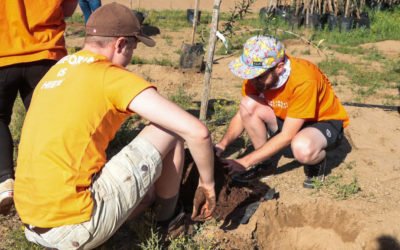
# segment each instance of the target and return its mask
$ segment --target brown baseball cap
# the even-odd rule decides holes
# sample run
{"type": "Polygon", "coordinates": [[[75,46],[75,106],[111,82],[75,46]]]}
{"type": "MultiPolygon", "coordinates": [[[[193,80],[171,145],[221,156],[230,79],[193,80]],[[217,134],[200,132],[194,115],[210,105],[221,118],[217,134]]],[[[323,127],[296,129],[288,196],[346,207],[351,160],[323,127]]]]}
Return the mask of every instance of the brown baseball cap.
{"type": "Polygon", "coordinates": [[[137,37],[139,41],[143,42],[147,46],[151,47],[155,46],[155,41],[149,37],[143,34],[141,28],[140,24],[136,16],[130,8],[118,3],[114,2],[109,4],[106,4],[95,10],[91,15],[87,22],[86,27],[86,34],[88,35],[110,37],[137,37]]]}

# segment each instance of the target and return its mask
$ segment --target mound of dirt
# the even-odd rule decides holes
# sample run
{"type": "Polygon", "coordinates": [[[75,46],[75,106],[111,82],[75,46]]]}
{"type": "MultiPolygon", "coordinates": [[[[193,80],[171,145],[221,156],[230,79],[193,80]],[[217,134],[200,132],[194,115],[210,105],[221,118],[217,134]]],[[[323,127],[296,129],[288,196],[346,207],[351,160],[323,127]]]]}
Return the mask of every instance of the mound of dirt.
{"type": "MultiPolygon", "coordinates": [[[[216,208],[213,214],[213,218],[224,221],[220,229],[232,229],[238,226],[247,206],[252,203],[260,200],[271,188],[264,183],[257,181],[245,185],[235,182],[233,182],[226,169],[224,169],[222,163],[218,161],[216,156],[215,165],[215,176],[216,204],[216,208]]],[[[196,166],[188,150],[186,152],[185,167],[182,180],[182,184],[180,194],[180,199],[183,203],[185,211],[189,214],[192,212],[194,195],[198,184],[199,174],[196,166]]]]}

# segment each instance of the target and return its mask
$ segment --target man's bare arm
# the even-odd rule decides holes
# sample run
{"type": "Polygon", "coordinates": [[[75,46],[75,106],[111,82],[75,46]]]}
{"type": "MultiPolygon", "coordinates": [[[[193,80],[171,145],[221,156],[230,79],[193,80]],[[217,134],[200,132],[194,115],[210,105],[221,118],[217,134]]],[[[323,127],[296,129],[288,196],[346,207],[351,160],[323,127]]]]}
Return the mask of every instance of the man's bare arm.
{"type": "Polygon", "coordinates": [[[247,168],[264,160],[268,159],[280,151],[280,150],[289,145],[294,137],[299,131],[304,123],[304,119],[295,118],[287,117],[284,122],[283,127],[281,132],[269,140],[260,148],[256,150],[242,158],[238,159],[237,162],[247,168]]]}
{"type": "Polygon", "coordinates": [[[220,155],[226,148],[229,145],[236,139],[240,136],[244,129],[243,123],[239,113],[238,111],[234,117],[233,117],[225,134],[222,139],[219,143],[215,145],[217,152],[217,156],[221,156],[220,155]]]}
{"type": "Polygon", "coordinates": [[[191,152],[200,174],[200,181],[199,186],[204,186],[207,190],[214,189],[214,163],[211,138],[209,131],[206,126],[193,116],[185,111],[174,103],[163,97],[154,88],[150,88],[143,91],[132,100],[129,106],[130,110],[140,115],[144,118],[178,135],[185,140],[191,152]]]}

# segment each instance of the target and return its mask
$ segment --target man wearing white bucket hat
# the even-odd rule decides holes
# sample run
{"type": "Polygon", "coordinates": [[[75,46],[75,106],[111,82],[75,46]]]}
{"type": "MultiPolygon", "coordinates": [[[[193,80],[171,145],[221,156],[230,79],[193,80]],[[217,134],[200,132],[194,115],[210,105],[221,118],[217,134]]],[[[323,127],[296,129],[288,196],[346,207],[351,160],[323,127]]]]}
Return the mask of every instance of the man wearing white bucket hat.
{"type": "MultiPolygon", "coordinates": [[[[249,154],[236,160],[224,159],[225,167],[229,169],[233,179],[240,182],[251,182],[259,177],[260,170],[265,170],[267,164],[263,164],[286,147],[290,145],[294,157],[303,164],[306,177],[303,183],[304,188],[313,188],[313,178],[317,177],[320,181],[324,180],[326,160],[326,150],[337,145],[343,136],[343,128],[347,126],[349,122],[346,112],[333,91],[330,82],[317,66],[303,59],[291,57],[285,53],[284,47],[276,38],[267,36],[254,36],[247,40],[244,46],[243,55],[232,62],[229,66],[230,71],[244,80],[242,88],[242,98],[239,110],[232,120],[226,133],[222,139],[215,147],[218,157],[245,129],[251,140],[255,150],[249,154]]],[[[270,165],[271,171],[276,167],[270,165]]]]}

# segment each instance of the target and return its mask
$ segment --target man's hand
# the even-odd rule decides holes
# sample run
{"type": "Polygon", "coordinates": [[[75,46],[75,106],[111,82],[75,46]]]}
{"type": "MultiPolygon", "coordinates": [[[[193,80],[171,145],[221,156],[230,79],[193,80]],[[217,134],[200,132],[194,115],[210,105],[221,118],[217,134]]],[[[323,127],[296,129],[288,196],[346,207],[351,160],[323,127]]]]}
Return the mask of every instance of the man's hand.
{"type": "Polygon", "coordinates": [[[225,147],[220,143],[214,145],[215,155],[218,157],[220,157],[223,152],[225,151],[225,147]]]}
{"type": "Polygon", "coordinates": [[[208,220],[212,218],[212,216],[211,216],[214,211],[216,207],[216,201],[215,192],[214,188],[208,189],[204,188],[206,187],[199,186],[196,191],[195,194],[193,204],[193,212],[191,218],[195,221],[204,221],[208,220]]]}
{"type": "Polygon", "coordinates": [[[228,170],[229,170],[228,174],[231,175],[238,172],[241,172],[246,170],[246,167],[241,164],[239,160],[229,159],[225,159],[221,158],[220,160],[224,165],[223,167],[228,170]]]}

